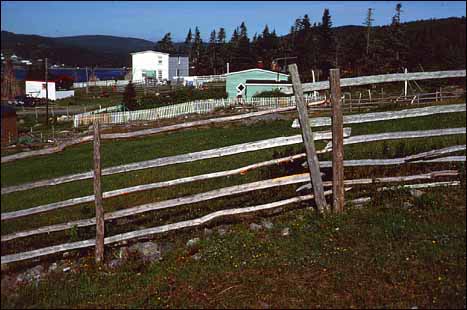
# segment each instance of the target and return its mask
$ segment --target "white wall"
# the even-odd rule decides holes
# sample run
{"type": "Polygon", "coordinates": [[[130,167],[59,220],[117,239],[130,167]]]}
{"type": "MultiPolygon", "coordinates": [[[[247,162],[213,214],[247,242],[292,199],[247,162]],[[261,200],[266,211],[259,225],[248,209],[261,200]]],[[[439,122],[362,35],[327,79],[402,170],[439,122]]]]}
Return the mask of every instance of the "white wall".
{"type": "Polygon", "coordinates": [[[132,82],[140,81],[144,81],[143,74],[143,70],[156,70],[157,72],[156,76],[159,80],[159,72],[162,71],[162,80],[169,80],[169,55],[163,53],[151,51],[146,51],[132,54],[132,82]]]}
{"type": "Polygon", "coordinates": [[[73,97],[74,95],[74,90],[69,90],[65,91],[56,91],[56,100],[61,99],[69,97],[73,97]]]}
{"type": "MultiPolygon", "coordinates": [[[[29,96],[39,98],[46,98],[46,96],[45,81],[26,81],[25,84],[25,92],[27,96],[29,96]]],[[[48,98],[51,100],[56,100],[56,93],[55,82],[48,82],[48,98]]]]}

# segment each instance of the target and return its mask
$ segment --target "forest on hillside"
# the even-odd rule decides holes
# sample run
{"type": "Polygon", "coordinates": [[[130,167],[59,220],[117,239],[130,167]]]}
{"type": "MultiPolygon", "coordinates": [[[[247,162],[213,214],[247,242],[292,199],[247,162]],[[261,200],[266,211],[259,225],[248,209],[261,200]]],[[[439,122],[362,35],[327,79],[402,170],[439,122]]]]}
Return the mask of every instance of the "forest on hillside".
{"type": "Polygon", "coordinates": [[[197,26],[193,32],[190,28],[183,44],[173,44],[169,32],[156,44],[155,49],[163,52],[188,54],[192,63],[192,75],[225,74],[227,61],[230,65],[230,72],[257,67],[283,71],[288,63],[296,62],[305,81],[311,79],[311,70],[315,70],[323,79],[330,68],[339,66],[343,76],[352,76],[401,72],[406,68],[410,71],[441,70],[465,68],[466,42],[466,26],[465,17],[457,18],[437,19],[401,23],[402,5],[397,3],[392,18],[386,26],[373,27],[373,12],[369,9],[366,17],[361,18],[363,26],[332,27],[332,18],[329,10],[325,8],[321,21],[311,21],[307,14],[297,19],[287,35],[280,37],[266,25],[261,33],[255,33],[250,40],[246,24],[242,22],[233,32],[231,38],[227,41],[225,29],[211,30],[209,42],[203,42],[201,34],[197,26]]]}

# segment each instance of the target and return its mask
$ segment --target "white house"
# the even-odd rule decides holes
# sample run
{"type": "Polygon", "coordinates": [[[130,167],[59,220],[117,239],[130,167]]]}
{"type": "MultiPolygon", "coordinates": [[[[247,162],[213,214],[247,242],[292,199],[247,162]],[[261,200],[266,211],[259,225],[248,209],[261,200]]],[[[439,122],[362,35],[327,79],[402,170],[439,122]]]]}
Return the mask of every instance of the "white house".
{"type": "Polygon", "coordinates": [[[131,53],[132,57],[132,82],[143,82],[147,78],[151,78],[159,80],[157,81],[169,80],[169,54],[150,50],[146,51],[131,53]]]}
{"type": "MultiPolygon", "coordinates": [[[[44,81],[25,81],[25,92],[27,96],[38,98],[46,98],[46,82],[44,81]]],[[[51,100],[56,100],[56,91],[55,82],[48,81],[48,98],[51,100]]]]}

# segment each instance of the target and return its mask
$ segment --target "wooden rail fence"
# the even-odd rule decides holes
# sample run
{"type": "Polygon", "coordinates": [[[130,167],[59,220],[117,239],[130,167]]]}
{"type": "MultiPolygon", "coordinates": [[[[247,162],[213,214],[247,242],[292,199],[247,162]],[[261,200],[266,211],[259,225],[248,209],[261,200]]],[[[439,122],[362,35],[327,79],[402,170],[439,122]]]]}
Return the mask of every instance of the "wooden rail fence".
{"type": "MultiPolygon", "coordinates": [[[[298,202],[314,199],[318,205],[319,195],[323,200],[320,209],[326,209],[324,196],[334,194],[335,210],[342,211],[344,203],[344,191],[356,185],[411,182],[458,176],[458,172],[454,170],[445,170],[415,175],[347,180],[343,179],[343,166],[356,166],[406,164],[423,164],[435,162],[465,162],[465,156],[451,156],[435,158],[442,155],[465,150],[466,145],[459,145],[394,159],[383,159],[343,160],[343,153],[332,161],[318,161],[317,154],[328,152],[349,144],[386,140],[415,138],[465,134],[465,128],[452,128],[403,132],[394,132],[351,136],[350,128],[343,128],[343,123],[370,122],[404,117],[401,113],[379,115],[374,113],[352,118],[343,118],[339,109],[334,108],[333,121],[333,132],[311,132],[311,126],[318,124],[328,124],[328,119],[308,120],[307,103],[303,96],[298,74],[293,74],[295,93],[297,97],[297,109],[303,126],[301,135],[268,139],[186,154],[178,155],[100,169],[100,144],[99,121],[95,123],[94,140],[95,163],[93,171],[81,173],[2,188],[2,195],[18,191],[27,190],[43,186],[50,186],[94,177],[94,195],[76,198],[18,211],[0,214],[3,221],[51,211],[80,204],[86,202],[96,201],[96,217],[41,227],[34,229],[1,236],[1,242],[7,242],[15,239],[76,228],[98,225],[96,238],[77,242],[61,244],[25,252],[1,256],[1,263],[5,264],[81,248],[96,246],[96,262],[103,262],[103,245],[144,237],[173,230],[201,225],[215,218],[230,215],[266,210],[298,202]],[[196,219],[128,232],[104,238],[103,222],[107,221],[214,199],[264,189],[301,183],[306,184],[297,190],[313,186],[314,195],[305,195],[256,206],[218,211],[196,219]],[[218,172],[120,189],[102,193],[101,186],[101,176],[194,161],[295,144],[304,142],[306,153],[262,162],[231,170],[218,172]],[[310,168],[310,173],[298,174],[226,187],[192,195],[156,202],[149,203],[103,214],[101,206],[102,199],[130,193],[236,174],[242,174],[249,170],[299,159],[305,157],[310,168]],[[332,181],[322,182],[320,168],[333,167],[339,176],[335,174],[332,181]],[[314,141],[320,139],[332,140],[323,150],[315,151],[314,141]],[[324,191],[323,187],[333,187],[333,191],[324,191]],[[338,137],[342,130],[342,138],[338,137]]],[[[385,78],[364,77],[354,81],[339,79],[337,70],[331,74],[331,100],[338,108],[340,101],[340,86],[359,85],[377,80],[385,81],[397,79],[393,76],[385,78]]],[[[415,117],[429,113],[452,113],[466,110],[455,106],[451,106],[444,109],[429,109],[405,112],[405,117],[415,117]]],[[[425,75],[416,75],[413,79],[438,78],[465,76],[465,70],[425,75]]],[[[458,182],[436,182],[438,183],[418,184],[412,186],[458,185],[458,182]]],[[[403,77],[408,80],[408,73],[403,77]]]]}

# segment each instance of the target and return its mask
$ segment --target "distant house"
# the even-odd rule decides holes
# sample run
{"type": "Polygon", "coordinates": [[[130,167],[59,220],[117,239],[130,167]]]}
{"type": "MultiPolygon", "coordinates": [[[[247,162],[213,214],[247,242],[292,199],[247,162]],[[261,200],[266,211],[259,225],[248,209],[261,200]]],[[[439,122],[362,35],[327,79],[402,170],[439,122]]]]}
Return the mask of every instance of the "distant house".
{"type": "Polygon", "coordinates": [[[1,144],[6,145],[15,142],[17,139],[17,119],[16,110],[9,106],[1,104],[1,144]]]}
{"type": "Polygon", "coordinates": [[[132,82],[143,82],[148,79],[155,79],[158,81],[169,80],[169,54],[150,50],[146,51],[131,53],[132,57],[132,82]]]}
{"type": "MultiPolygon", "coordinates": [[[[25,90],[26,96],[37,98],[46,98],[46,82],[44,81],[36,81],[26,80],[25,83],[25,90]]],[[[47,83],[48,93],[48,98],[51,100],[56,100],[56,89],[55,82],[49,80],[48,85],[47,83]]]]}
{"type": "Polygon", "coordinates": [[[170,55],[169,58],[169,80],[172,81],[178,81],[183,80],[184,77],[188,77],[189,75],[189,57],[185,55],[170,55]]]}
{"type": "Polygon", "coordinates": [[[249,99],[256,94],[265,91],[272,91],[279,88],[277,85],[284,86],[284,82],[288,82],[289,75],[277,72],[255,68],[256,69],[251,69],[225,74],[226,78],[226,91],[228,95],[228,98],[235,98],[240,96],[245,99],[249,99]]]}

